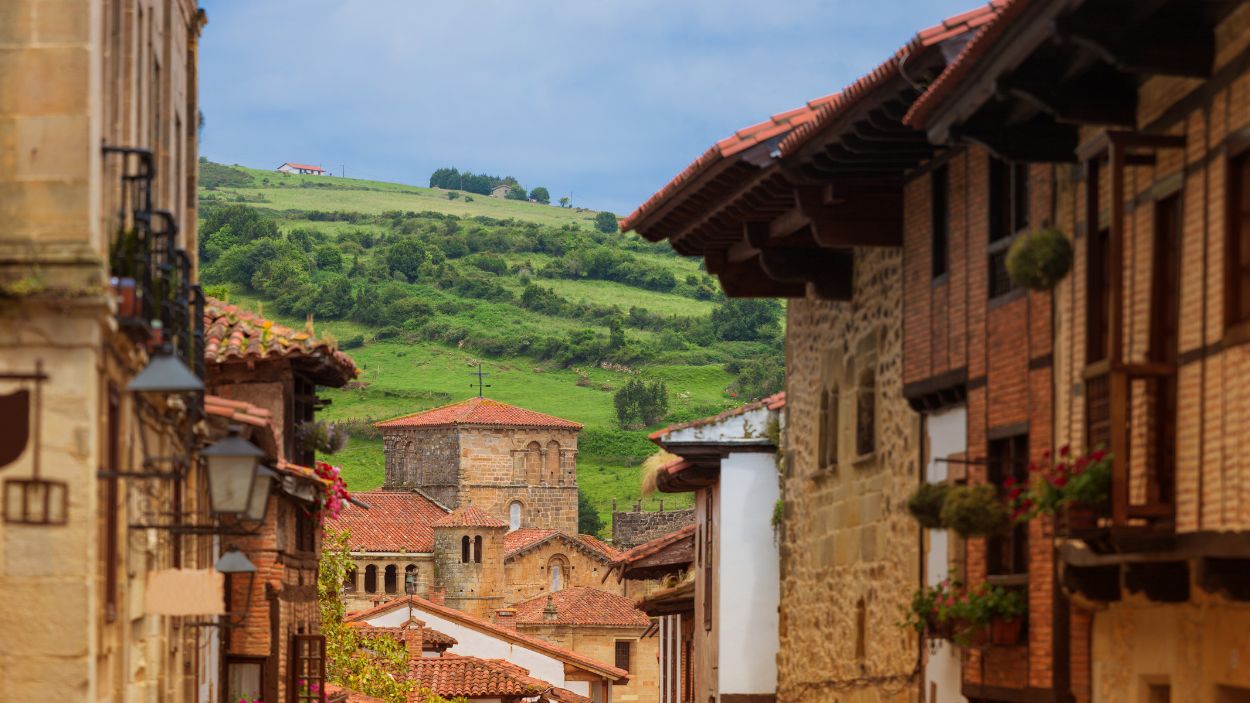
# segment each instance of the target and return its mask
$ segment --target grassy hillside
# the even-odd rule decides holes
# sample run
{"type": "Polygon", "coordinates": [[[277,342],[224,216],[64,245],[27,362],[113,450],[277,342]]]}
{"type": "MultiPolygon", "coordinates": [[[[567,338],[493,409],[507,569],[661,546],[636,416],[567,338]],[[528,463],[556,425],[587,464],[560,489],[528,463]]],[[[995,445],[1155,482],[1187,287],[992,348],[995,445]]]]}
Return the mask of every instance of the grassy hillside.
{"type": "MultiPolygon", "coordinates": [[[[606,523],[613,498],[626,505],[639,498],[640,463],[656,449],[646,438],[647,427],[619,427],[612,394],[633,378],[667,384],[670,411],[659,424],[712,414],[768,389],[779,369],[778,309],[763,303],[713,319],[712,312],[729,304],[695,261],[675,256],[666,245],[652,245],[632,235],[595,232],[591,223],[596,213],[479,196],[449,200],[444,191],[371,181],[282,174],[202,163],[201,234],[202,277],[209,291],[299,329],[311,313],[318,333],[332,335],[356,360],[363,372],[352,388],[321,391],[332,403],[321,415],[351,428],[352,442],[331,460],[342,465],[353,490],[378,487],[384,477],[381,443],[370,422],[459,400],[477,393],[473,373],[479,363],[489,375],[487,396],[583,423],[579,460],[579,484],[606,523]]],[[[689,505],[689,496],[664,496],[666,507],[689,505]]]]}

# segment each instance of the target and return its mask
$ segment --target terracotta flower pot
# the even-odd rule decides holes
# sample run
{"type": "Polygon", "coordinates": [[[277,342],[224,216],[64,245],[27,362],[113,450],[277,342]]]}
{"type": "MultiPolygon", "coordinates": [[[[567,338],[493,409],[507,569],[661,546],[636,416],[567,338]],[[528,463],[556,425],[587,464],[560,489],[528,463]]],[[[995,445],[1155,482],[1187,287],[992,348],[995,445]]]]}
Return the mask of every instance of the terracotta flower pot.
{"type": "Polygon", "coordinates": [[[935,613],[929,613],[925,619],[925,624],[926,636],[931,639],[937,639],[950,640],[954,637],[956,630],[956,624],[950,620],[939,621],[935,613]]]}
{"type": "Polygon", "coordinates": [[[1085,530],[1091,530],[1098,527],[1098,520],[1103,511],[1097,507],[1083,502],[1074,502],[1064,506],[1064,521],[1068,531],[1085,530]]]}
{"type": "Polygon", "coordinates": [[[117,316],[124,318],[130,318],[137,317],[139,313],[138,299],[136,293],[136,281],[132,278],[116,277],[111,280],[113,292],[118,305],[117,316]]]}
{"type": "Polygon", "coordinates": [[[989,638],[991,643],[997,646],[1008,646],[1015,645],[1020,642],[1023,629],[1024,618],[1020,617],[1010,620],[995,617],[991,620],[989,628],[989,638]]]}

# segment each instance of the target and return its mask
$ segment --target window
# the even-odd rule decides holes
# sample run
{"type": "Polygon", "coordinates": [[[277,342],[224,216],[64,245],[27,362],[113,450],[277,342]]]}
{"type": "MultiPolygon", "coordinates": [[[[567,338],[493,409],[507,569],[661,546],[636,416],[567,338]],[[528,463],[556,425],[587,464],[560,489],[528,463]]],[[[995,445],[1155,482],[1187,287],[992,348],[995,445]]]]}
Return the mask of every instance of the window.
{"type": "Polygon", "coordinates": [[[1087,364],[1105,360],[1109,354],[1110,338],[1110,322],[1111,294],[1110,281],[1112,266],[1110,258],[1110,229],[1101,229],[1089,237],[1088,248],[1087,281],[1087,364]]]}
{"type": "Polygon", "coordinates": [[[705,488],[704,493],[704,513],[702,563],[703,571],[701,575],[703,588],[703,626],[706,631],[710,631],[712,626],[713,594],[713,570],[714,500],[712,488],[705,488]]]}
{"type": "Polygon", "coordinates": [[[1028,227],[1028,208],[1029,188],[1027,164],[1011,164],[989,156],[989,224],[988,275],[987,286],[989,298],[993,299],[1017,289],[1007,271],[1006,258],[1014,235],[1028,227]]]}
{"type": "Polygon", "coordinates": [[[384,589],[387,594],[393,594],[397,593],[397,567],[393,564],[385,567],[384,580],[384,589]]]}
{"type": "Polygon", "coordinates": [[[377,567],[374,565],[369,565],[365,567],[364,578],[364,589],[366,593],[377,593],[377,567]]]}
{"type": "Polygon", "coordinates": [[[1233,325],[1250,321],[1250,152],[1246,152],[1231,160],[1229,164],[1228,202],[1226,236],[1226,324],[1233,325]]]}
{"type": "Polygon", "coordinates": [[[226,701],[250,700],[261,700],[264,696],[264,669],[265,659],[260,657],[251,657],[229,656],[227,660],[226,671],[226,701]]]}
{"type": "Polygon", "coordinates": [[[561,477],[560,472],[560,447],[559,443],[553,440],[548,442],[546,449],[546,479],[549,484],[555,484],[559,483],[561,477]]]}
{"type": "Polygon", "coordinates": [[[110,384],[108,390],[107,427],[108,425],[106,468],[110,475],[103,479],[102,499],[105,503],[103,566],[104,570],[105,610],[106,621],[113,622],[118,615],[118,568],[120,559],[118,534],[120,489],[118,473],[121,469],[120,440],[120,397],[116,388],[110,384]]]}
{"type": "Polygon", "coordinates": [[[297,551],[308,552],[315,552],[316,546],[316,535],[317,527],[315,522],[311,515],[307,514],[304,510],[297,508],[295,512],[296,534],[296,547],[297,551]]]}
{"type": "Polygon", "coordinates": [[[565,558],[561,555],[555,555],[549,559],[547,566],[550,592],[557,592],[563,590],[566,585],[566,579],[568,572],[568,564],[565,558]]]}
{"type": "MultiPolygon", "coordinates": [[[[1000,493],[1006,493],[1005,485],[1009,479],[1016,485],[1025,485],[1029,479],[1027,468],[1028,464],[1028,434],[1020,434],[990,441],[988,449],[988,480],[1000,489],[1000,493]]],[[[1026,574],[1028,570],[1028,523],[1014,523],[1007,534],[987,538],[987,572],[992,575],[1011,575],[1026,574]]]]}
{"type": "Polygon", "coordinates": [[[354,566],[346,569],[343,587],[344,591],[349,593],[356,591],[356,583],[357,571],[354,566]]]}
{"type": "Polygon", "coordinates": [[[875,450],[875,372],[871,369],[865,369],[860,375],[856,398],[857,402],[856,415],[856,452],[860,457],[872,454],[875,450]]]}
{"type": "Polygon", "coordinates": [[[949,212],[948,207],[949,175],[948,167],[944,165],[934,169],[931,175],[931,236],[932,258],[932,277],[937,278],[947,274],[948,267],[949,212]]]}
{"type": "Polygon", "coordinates": [[[462,563],[471,563],[471,546],[470,537],[466,535],[462,537],[461,543],[462,553],[462,563]]]}
{"type": "Polygon", "coordinates": [[[527,445],[526,468],[526,482],[532,485],[536,485],[540,483],[542,470],[542,450],[541,445],[537,442],[531,442],[527,445]]]}
{"type": "Polygon", "coordinates": [[[405,571],[404,592],[407,594],[416,594],[418,591],[418,569],[416,565],[411,564],[406,567],[405,571]]]}
{"type": "Polygon", "coordinates": [[[819,456],[818,460],[819,468],[824,469],[836,468],[838,460],[838,389],[834,387],[823,392],[820,399],[819,434],[819,456]]]}
{"type": "Polygon", "coordinates": [[[324,683],[325,679],[325,638],[319,635],[296,634],[292,636],[290,678],[289,687],[292,692],[292,700],[296,703],[324,703],[325,699],[324,683]]]}
{"type": "Polygon", "coordinates": [[[519,529],[521,527],[522,507],[521,503],[518,501],[513,501],[509,506],[509,530],[512,531],[519,529]]]}
{"type": "Polygon", "coordinates": [[[483,538],[479,535],[474,537],[474,563],[481,563],[482,559],[483,538]]]}
{"type": "Polygon", "coordinates": [[[631,671],[630,662],[631,664],[631,657],[632,645],[631,641],[625,640],[615,640],[615,657],[614,661],[617,668],[627,671],[631,671]]]}

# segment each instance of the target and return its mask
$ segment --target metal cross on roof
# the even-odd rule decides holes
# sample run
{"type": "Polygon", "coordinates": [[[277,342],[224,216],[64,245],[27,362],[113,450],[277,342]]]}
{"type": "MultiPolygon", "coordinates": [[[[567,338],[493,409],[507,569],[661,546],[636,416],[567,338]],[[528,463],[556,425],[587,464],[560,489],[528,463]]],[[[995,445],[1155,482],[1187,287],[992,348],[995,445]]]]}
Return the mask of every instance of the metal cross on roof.
{"type": "MultiPolygon", "coordinates": [[[[470,375],[477,377],[476,385],[479,392],[479,397],[484,397],[482,389],[490,387],[492,385],[484,383],[485,378],[491,374],[483,373],[481,364],[478,364],[476,372],[470,375]]],[[[474,383],[469,386],[472,388],[474,383]]]]}

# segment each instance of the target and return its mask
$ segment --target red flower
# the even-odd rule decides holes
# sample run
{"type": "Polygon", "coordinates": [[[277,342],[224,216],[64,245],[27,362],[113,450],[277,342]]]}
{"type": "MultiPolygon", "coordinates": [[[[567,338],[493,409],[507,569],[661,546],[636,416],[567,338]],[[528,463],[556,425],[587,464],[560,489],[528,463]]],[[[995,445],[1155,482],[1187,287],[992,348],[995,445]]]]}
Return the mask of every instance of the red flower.
{"type": "Polygon", "coordinates": [[[1070,446],[1066,444],[1059,449],[1059,456],[1064,457],[1069,456],[1070,450],[1070,446]]]}
{"type": "Polygon", "coordinates": [[[1009,500],[1014,500],[1020,496],[1023,492],[1023,487],[1016,487],[1007,492],[1007,496],[1009,500]]]}
{"type": "Polygon", "coordinates": [[[1058,487],[1064,486],[1068,481],[1068,476],[1059,476],[1054,480],[1054,484],[1058,487]]]}

